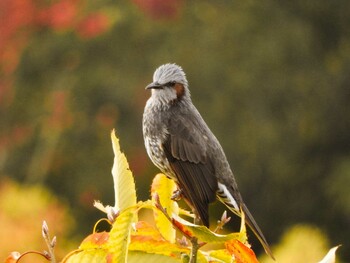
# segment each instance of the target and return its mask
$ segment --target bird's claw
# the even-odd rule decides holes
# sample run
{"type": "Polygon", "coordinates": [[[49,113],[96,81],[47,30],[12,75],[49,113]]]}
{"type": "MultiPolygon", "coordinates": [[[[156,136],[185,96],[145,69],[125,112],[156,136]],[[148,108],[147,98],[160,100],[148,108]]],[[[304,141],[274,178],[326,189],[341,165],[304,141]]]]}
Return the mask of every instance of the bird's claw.
{"type": "Polygon", "coordinates": [[[171,197],[171,200],[176,201],[180,201],[182,197],[182,190],[180,189],[178,189],[174,191],[171,197]]]}

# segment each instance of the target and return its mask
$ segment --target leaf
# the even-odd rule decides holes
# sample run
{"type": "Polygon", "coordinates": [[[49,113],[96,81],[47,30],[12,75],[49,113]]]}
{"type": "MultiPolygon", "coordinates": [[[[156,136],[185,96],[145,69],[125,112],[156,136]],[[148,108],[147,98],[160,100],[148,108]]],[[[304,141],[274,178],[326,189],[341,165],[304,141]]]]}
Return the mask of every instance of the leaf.
{"type": "Polygon", "coordinates": [[[238,240],[234,239],[236,240],[231,240],[225,243],[226,248],[230,253],[230,254],[234,255],[235,259],[237,263],[258,263],[258,261],[253,250],[252,250],[248,247],[238,240]]]}
{"type": "Polygon", "coordinates": [[[326,256],[320,261],[317,263],[335,263],[336,261],[336,256],[335,254],[340,245],[338,246],[336,246],[330,249],[326,256]]]}
{"type": "Polygon", "coordinates": [[[129,251],[140,251],[155,254],[160,254],[172,257],[181,258],[181,253],[189,253],[189,249],[180,246],[176,244],[170,242],[164,239],[157,229],[152,226],[146,222],[137,222],[136,226],[136,231],[132,233],[131,237],[131,241],[129,247],[129,251]]]}
{"type": "Polygon", "coordinates": [[[135,224],[135,231],[132,232],[131,237],[139,238],[140,237],[151,237],[156,240],[164,240],[164,239],[157,229],[155,228],[147,222],[145,221],[140,221],[135,224]]]}
{"type": "Polygon", "coordinates": [[[114,182],[115,202],[114,208],[117,210],[123,210],[129,207],[136,205],[137,200],[136,199],[136,195],[135,184],[134,179],[132,173],[129,168],[129,165],[125,156],[120,150],[119,140],[115,134],[115,130],[113,130],[111,134],[112,143],[114,155],[114,163],[112,169],[112,174],[114,182]]]}
{"type": "Polygon", "coordinates": [[[77,250],[72,252],[65,257],[61,262],[62,263],[80,263],[84,262],[95,263],[102,263],[111,262],[109,261],[108,260],[108,251],[103,249],[86,249],[84,250],[77,250]]]}
{"type": "MultiPolygon", "coordinates": [[[[179,209],[177,202],[171,200],[173,193],[177,188],[177,187],[173,180],[169,179],[163,174],[160,173],[155,176],[153,180],[151,190],[152,200],[154,203],[155,194],[158,194],[160,203],[161,203],[162,207],[166,209],[166,212],[170,215],[174,214],[178,215],[179,209]]],[[[176,239],[176,231],[171,223],[168,219],[162,212],[157,209],[154,209],[154,216],[157,227],[164,238],[170,242],[174,243],[176,239]]]]}
{"type": "Polygon", "coordinates": [[[149,254],[144,252],[130,251],[128,257],[128,263],[141,263],[139,262],[146,263],[155,263],[159,262],[164,263],[177,263],[182,262],[178,259],[172,258],[173,257],[168,257],[163,255],[153,254],[149,254]]]}
{"type": "Polygon", "coordinates": [[[211,263],[213,260],[214,262],[218,261],[219,262],[233,262],[233,258],[230,254],[227,249],[216,249],[218,250],[213,250],[208,252],[208,255],[211,263]]]}
{"type": "Polygon", "coordinates": [[[108,257],[108,247],[109,233],[105,232],[101,232],[99,233],[94,233],[85,238],[78,249],[73,251],[66,256],[62,261],[62,263],[88,262],[106,262],[106,258],[108,257]]]}
{"type": "Polygon", "coordinates": [[[107,246],[109,238],[109,233],[104,231],[105,232],[97,232],[90,235],[84,239],[79,248],[80,249],[89,249],[94,248],[92,249],[101,248],[107,248],[107,246]]]}
{"type": "Polygon", "coordinates": [[[130,235],[132,224],[135,220],[136,214],[139,208],[137,206],[133,206],[128,208],[121,212],[119,216],[118,216],[113,224],[112,228],[110,232],[108,246],[109,250],[113,256],[113,262],[117,262],[119,263],[123,262],[127,262],[127,256],[128,248],[130,241],[130,235]]]}
{"type": "Polygon", "coordinates": [[[215,261],[210,261],[207,259],[207,255],[204,254],[206,253],[202,252],[204,251],[198,250],[197,257],[197,262],[195,263],[206,263],[210,262],[215,263],[215,261]]]}
{"type": "Polygon", "coordinates": [[[213,232],[206,227],[201,225],[196,225],[185,220],[176,215],[173,214],[172,218],[173,222],[183,233],[189,237],[196,237],[203,242],[210,243],[223,243],[230,240],[235,239],[243,240],[244,242],[245,234],[243,233],[232,233],[227,235],[223,235],[217,234],[213,232]]]}

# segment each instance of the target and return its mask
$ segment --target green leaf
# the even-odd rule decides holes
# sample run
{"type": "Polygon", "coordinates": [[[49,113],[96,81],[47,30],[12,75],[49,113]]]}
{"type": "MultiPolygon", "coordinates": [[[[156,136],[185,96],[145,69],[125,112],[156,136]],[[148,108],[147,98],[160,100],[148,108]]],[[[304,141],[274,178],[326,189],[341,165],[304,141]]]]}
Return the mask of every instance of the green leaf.
{"type": "Polygon", "coordinates": [[[200,241],[208,243],[223,243],[227,241],[235,239],[242,240],[243,243],[245,239],[245,233],[233,233],[226,235],[224,235],[216,234],[206,227],[201,225],[196,225],[185,220],[176,215],[172,214],[173,222],[183,233],[186,233],[189,237],[193,237],[193,236],[197,237],[200,241]]]}

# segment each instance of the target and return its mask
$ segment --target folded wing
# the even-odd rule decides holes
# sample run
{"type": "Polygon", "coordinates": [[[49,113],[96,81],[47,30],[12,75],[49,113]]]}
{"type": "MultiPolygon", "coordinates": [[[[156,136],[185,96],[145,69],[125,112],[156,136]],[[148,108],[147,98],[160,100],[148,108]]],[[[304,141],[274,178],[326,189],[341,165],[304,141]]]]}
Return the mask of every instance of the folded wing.
{"type": "Polygon", "coordinates": [[[204,225],[209,226],[209,218],[208,211],[209,203],[213,202],[216,198],[216,192],[218,187],[218,183],[215,175],[215,171],[213,163],[207,151],[206,141],[200,130],[192,123],[189,122],[190,118],[178,118],[169,124],[169,134],[163,145],[166,156],[172,169],[175,174],[178,184],[182,192],[182,194],[191,207],[194,208],[204,225]],[[176,122],[176,126],[171,124],[176,122]]]}

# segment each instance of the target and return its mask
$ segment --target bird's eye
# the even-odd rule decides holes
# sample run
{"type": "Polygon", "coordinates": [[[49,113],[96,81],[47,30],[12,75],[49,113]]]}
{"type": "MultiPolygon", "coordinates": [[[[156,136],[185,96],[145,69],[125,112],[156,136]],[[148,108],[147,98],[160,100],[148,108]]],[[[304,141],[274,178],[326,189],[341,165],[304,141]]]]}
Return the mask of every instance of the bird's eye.
{"type": "Polygon", "coordinates": [[[176,82],[175,81],[171,81],[167,83],[166,82],[166,86],[172,87],[175,86],[176,82]]]}

